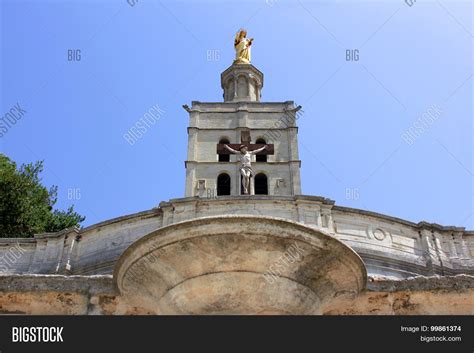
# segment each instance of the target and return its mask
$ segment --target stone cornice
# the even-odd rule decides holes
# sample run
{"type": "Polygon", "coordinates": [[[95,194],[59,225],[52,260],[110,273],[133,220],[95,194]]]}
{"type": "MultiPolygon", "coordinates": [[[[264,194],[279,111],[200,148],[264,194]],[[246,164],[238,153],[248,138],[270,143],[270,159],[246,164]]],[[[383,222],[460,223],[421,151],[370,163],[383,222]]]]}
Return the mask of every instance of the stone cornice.
{"type": "Polygon", "coordinates": [[[67,228],[63,230],[56,232],[51,232],[36,234],[34,235],[34,239],[38,240],[45,239],[57,238],[70,233],[78,234],[80,233],[80,229],[79,227],[76,227],[72,228],[67,228]]]}
{"type": "MultiPolygon", "coordinates": [[[[188,126],[188,134],[190,129],[199,130],[223,131],[227,131],[232,130],[237,131],[241,129],[245,129],[246,127],[241,126],[233,127],[225,127],[221,128],[215,127],[209,128],[193,126],[188,126]]],[[[252,131],[273,131],[280,130],[285,131],[290,129],[294,129],[298,132],[298,127],[294,125],[292,126],[283,127],[279,128],[278,127],[262,128],[256,128],[252,127],[252,131]]]]}
{"type": "Polygon", "coordinates": [[[201,113],[205,112],[220,113],[233,113],[241,111],[244,111],[256,113],[280,113],[291,112],[299,110],[298,107],[294,107],[294,101],[274,102],[255,102],[251,101],[247,102],[205,102],[193,101],[191,108],[187,105],[183,105],[183,107],[188,113],[195,112],[201,113]],[[272,108],[274,109],[267,109],[272,108]]]}
{"type": "MultiPolygon", "coordinates": [[[[117,294],[113,281],[112,275],[94,275],[90,276],[74,275],[45,275],[26,274],[22,275],[0,275],[0,291],[13,291],[20,292],[43,291],[59,291],[74,292],[96,294],[117,294]]],[[[379,276],[369,276],[368,281],[367,290],[377,292],[416,291],[449,290],[461,290],[474,288],[474,276],[462,274],[453,276],[417,276],[404,279],[395,279],[379,276]]]]}
{"type": "Polygon", "coordinates": [[[387,292],[406,291],[422,291],[445,290],[461,290],[474,288],[474,276],[462,274],[458,275],[452,276],[416,276],[401,280],[373,276],[368,278],[368,290],[371,291],[387,292]]]}
{"type": "Polygon", "coordinates": [[[54,292],[74,292],[94,295],[97,294],[116,294],[111,275],[96,275],[90,276],[68,275],[44,275],[27,274],[23,275],[0,275],[0,292],[7,292],[11,291],[20,292],[39,292],[43,291],[54,292]]]}
{"type": "Polygon", "coordinates": [[[333,205],[334,201],[330,199],[324,197],[316,196],[300,195],[292,196],[279,196],[257,195],[247,196],[240,195],[236,196],[221,196],[217,199],[211,199],[199,198],[198,196],[181,198],[171,199],[168,201],[164,201],[160,202],[159,207],[169,207],[175,204],[185,203],[190,202],[194,202],[198,201],[198,204],[205,203],[223,202],[236,201],[236,202],[257,200],[268,201],[296,202],[300,201],[313,202],[318,202],[327,205],[333,205]]]}
{"type": "Polygon", "coordinates": [[[151,218],[157,215],[161,215],[162,211],[161,209],[157,208],[152,208],[152,209],[118,217],[108,220],[97,223],[81,229],[81,233],[93,230],[101,227],[110,225],[116,223],[120,223],[120,222],[139,217],[146,218],[151,218]]]}
{"type": "Polygon", "coordinates": [[[450,226],[444,226],[434,223],[430,223],[423,221],[416,223],[406,220],[392,216],[390,216],[372,211],[365,210],[353,208],[342,206],[334,206],[333,210],[338,211],[344,212],[348,212],[360,214],[388,220],[407,225],[413,227],[421,229],[435,230],[442,231],[447,231],[466,232],[464,227],[450,226]]]}

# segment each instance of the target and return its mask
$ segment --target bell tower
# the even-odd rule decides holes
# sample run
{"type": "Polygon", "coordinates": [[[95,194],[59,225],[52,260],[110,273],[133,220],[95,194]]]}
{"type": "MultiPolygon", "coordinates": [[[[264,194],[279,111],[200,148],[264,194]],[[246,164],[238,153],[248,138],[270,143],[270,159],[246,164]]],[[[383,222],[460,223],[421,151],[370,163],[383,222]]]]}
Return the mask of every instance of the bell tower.
{"type": "Polygon", "coordinates": [[[184,105],[184,109],[189,113],[188,142],[187,160],[185,161],[186,173],[185,197],[197,196],[211,198],[228,195],[248,197],[252,195],[274,195],[289,196],[301,194],[300,169],[301,163],[299,159],[297,137],[298,128],[296,124],[300,108],[293,101],[277,102],[261,102],[264,75],[250,63],[250,52],[245,52],[243,41],[248,40],[248,51],[252,41],[244,37],[240,39],[236,38],[236,61],[220,75],[224,102],[205,102],[193,101],[191,107],[184,105]],[[245,145],[251,152],[265,146],[264,150],[251,156],[251,167],[252,173],[250,191],[247,195],[242,188],[242,170],[241,155],[229,153],[225,146],[226,144],[236,150],[245,145]]]}

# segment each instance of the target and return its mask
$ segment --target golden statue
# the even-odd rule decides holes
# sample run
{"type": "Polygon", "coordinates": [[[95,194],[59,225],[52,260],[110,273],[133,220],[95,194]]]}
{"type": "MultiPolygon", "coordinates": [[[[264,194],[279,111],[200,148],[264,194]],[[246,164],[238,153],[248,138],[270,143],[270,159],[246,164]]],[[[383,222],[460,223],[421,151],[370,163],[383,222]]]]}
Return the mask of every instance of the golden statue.
{"type": "Polygon", "coordinates": [[[236,52],[236,59],[234,60],[234,64],[250,64],[251,52],[250,54],[253,38],[246,38],[248,32],[244,29],[240,29],[237,33],[235,38],[234,45],[236,52]]]}

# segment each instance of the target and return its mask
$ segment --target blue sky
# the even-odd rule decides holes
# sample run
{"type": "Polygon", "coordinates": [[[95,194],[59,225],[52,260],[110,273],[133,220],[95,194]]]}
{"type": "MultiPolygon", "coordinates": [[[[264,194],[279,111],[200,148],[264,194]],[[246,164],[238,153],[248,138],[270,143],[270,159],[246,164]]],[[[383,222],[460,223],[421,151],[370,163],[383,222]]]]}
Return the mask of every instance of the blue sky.
{"type": "Polygon", "coordinates": [[[417,1],[410,6],[404,1],[285,1],[279,0],[237,1],[162,1],[140,0],[78,1],[2,0],[1,5],[1,119],[18,103],[27,112],[0,137],[0,151],[19,163],[45,159],[44,185],[59,185],[59,209],[74,203],[78,211],[87,216],[85,225],[154,207],[161,201],[184,196],[188,114],[181,107],[193,101],[223,101],[219,74],[230,65],[234,57],[233,42],[235,32],[243,26],[254,39],[252,62],[265,76],[262,101],[293,100],[304,107],[299,122],[299,137],[303,194],[327,196],[340,205],[370,210],[418,222],[422,220],[474,229],[473,200],[473,137],[472,82],[473,10],[471,1],[417,1]],[[122,137],[146,113],[157,105],[163,112],[159,118],[135,144],[131,145],[122,137]],[[402,137],[410,129],[418,132],[408,141],[402,137]],[[358,60],[347,60],[347,51],[358,54],[358,60]],[[80,53],[80,60],[69,60],[68,53],[80,53]]]}

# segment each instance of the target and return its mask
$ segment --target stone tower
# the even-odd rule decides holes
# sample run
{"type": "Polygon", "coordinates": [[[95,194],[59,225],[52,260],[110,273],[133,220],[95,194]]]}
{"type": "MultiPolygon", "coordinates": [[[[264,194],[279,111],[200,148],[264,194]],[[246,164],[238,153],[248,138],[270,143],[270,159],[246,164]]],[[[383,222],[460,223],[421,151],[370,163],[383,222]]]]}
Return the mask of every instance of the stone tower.
{"type": "Polygon", "coordinates": [[[261,92],[263,85],[263,74],[252,64],[235,63],[220,74],[224,102],[205,102],[193,101],[191,107],[183,106],[189,114],[188,141],[187,159],[185,163],[186,171],[186,181],[185,196],[211,197],[228,195],[237,196],[242,194],[239,156],[218,153],[217,144],[239,144],[244,141],[244,135],[250,144],[272,144],[272,154],[252,156],[252,167],[254,174],[251,183],[251,194],[262,195],[284,195],[288,196],[301,194],[300,171],[301,161],[299,160],[296,122],[300,106],[296,107],[293,101],[279,102],[261,102],[261,92]]]}

